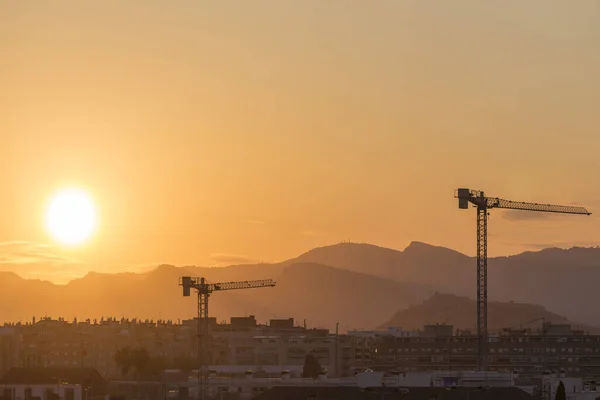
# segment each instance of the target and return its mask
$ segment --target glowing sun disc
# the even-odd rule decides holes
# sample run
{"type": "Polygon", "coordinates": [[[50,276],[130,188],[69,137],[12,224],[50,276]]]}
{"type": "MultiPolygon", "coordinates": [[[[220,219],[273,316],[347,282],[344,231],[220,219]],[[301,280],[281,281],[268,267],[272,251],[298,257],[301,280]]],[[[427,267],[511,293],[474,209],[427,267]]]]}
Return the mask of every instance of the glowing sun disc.
{"type": "Polygon", "coordinates": [[[97,218],[95,207],[91,197],[83,191],[78,189],[66,189],[60,191],[54,195],[47,211],[46,220],[46,227],[52,237],[57,241],[67,245],[73,245],[80,244],[87,240],[93,232],[96,226],[97,218]]]}

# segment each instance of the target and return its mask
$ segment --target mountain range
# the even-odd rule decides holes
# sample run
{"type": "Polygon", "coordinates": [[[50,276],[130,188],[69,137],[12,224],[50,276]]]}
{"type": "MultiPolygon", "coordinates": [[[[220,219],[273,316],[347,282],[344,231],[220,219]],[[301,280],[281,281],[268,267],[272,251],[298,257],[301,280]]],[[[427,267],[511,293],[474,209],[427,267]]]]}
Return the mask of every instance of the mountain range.
{"type": "MultiPolygon", "coordinates": [[[[231,316],[254,315],[260,320],[276,317],[295,317],[300,324],[304,318],[308,325],[332,328],[339,322],[341,330],[360,328],[371,329],[386,323],[398,312],[429,304],[441,293],[475,298],[475,259],[447,248],[412,242],[403,252],[367,244],[343,243],[314,249],[293,259],[273,264],[238,265],[218,268],[161,266],[142,274],[125,273],[109,274],[90,273],[65,285],[57,285],[44,281],[24,279],[13,273],[0,272],[0,302],[12,306],[0,308],[0,319],[5,321],[28,320],[34,316],[91,317],[106,316],[179,320],[193,317],[196,309],[194,297],[183,297],[178,283],[179,277],[186,275],[205,277],[211,282],[272,278],[277,281],[276,287],[215,293],[211,296],[210,313],[221,321],[231,316]]],[[[489,300],[539,305],[538,314],[548,312],[543,307],[579,323],[600,325],[600,310],[592,306],[600,300],[600,292],[595,289],[600,277],[600,248],[574,248],[569,250],[549,249],[489,260],[489,300]]],[[[458,328],[470,328],[469,317],[475,321],[475,305],[464,303],[463,310],[471,309],[455,323],[458,328]]],[[[443,312],[421,307],[422,322],[442,322],[443,312]]],[[[524,321],[506,321],[501,317],[499,323],[519,323],[524,321]]],[[[490,319],[496,319],[490,309],[490,319]]]]}
{"type": "MultiPolygon", "coordinates": [[[[600,326],[600,310],[592,306],[600,300],[600,292],[597,288],[600,277],[600,248],[587,248],[575,247],[567,250],[555,248],[550,248],[535,252],[526,252],[515,256],[490,258],[488,262],[488,295],[490,300],[509,302],[539,304],[556,313],[569,316],[573,320],[600,326]]],[[[397,281],[434,286],[436,291],[474,298],[476,293],[476,262],[474,258],[449,249],[413,241],[404,251],[397,251],[366,244],[341,244],[315,249],[300,256],[300,260],[324,264],[353,271],[368,271],[373,275],[397,281]]]]}

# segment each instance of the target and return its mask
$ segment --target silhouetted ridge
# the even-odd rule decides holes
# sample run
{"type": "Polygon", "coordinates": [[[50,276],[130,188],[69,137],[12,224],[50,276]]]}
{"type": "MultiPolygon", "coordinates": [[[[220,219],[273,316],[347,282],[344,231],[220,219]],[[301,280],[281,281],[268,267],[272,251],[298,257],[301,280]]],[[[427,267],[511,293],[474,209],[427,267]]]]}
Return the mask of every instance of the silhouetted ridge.
{"type": "Polygon", "coordinates": [[[0,271],[0,282],[13,283],[11,284],[20,283],[25,283],[27,280],[18,275],[17,273],[9,271],[0,271]]]}
{"type": "MultiPolygon", "coordinates": [[[[425,324],[446,323],[452,325],[458,329],[468,329],[475,330],[475,320],[476,302],[466,297],[436,293],[431,297],[422,303],[397,312],[383,327],[396,326],[405,329],[421,329],[425,324]]],[[[567,323],[572,324],[574,328],[580,327],[586,330],[597,330],[597,328],[588,327],[572,322],[565,317],[551,312],[539,305],[510,302],[488,302],[488,325],[490,330],[496,330],[524,325],[529,328],[533,327],[525,325],[530,321],[539,318],[545,318],[546,322],[557,323],[567,323]]]]}
{"type": "Polygon", "coordinates": [[[166,264],[162,264],[157,267],[151,270],[145,274],[147,280],[158,280],[165,279],[164,283],[171,281],[178,281],[179,277],[184,275],[188,275],[187,269],[182,267],[178,267],[171,265],[166,264]]]}
{"type": "MultiPolygon", "coordinates": [[[[449,249],[413,241],[406,249],[400,251],[367,244],[341,243],[312,250],[295,259],[276,264],[260,264],[214,268],[186,266],[182,267],[164,264],[146,272],[109,274],[91,273],[64,286],[43,281],[25,280],[12,273],[0,273],[0,302],[11,305],[0,310],[0,321],[15,321],[34,315],[48,315],[84,318],[101,315],[123,315],[128,317],[184,319],[194,316],[195,308],[190,298],[183,298],[178,282],[181,275],[204,276],[210,283],[270,278],[277,280],[276,288],[233,291],[216,295],[211,303],[211,313],[220,319],[226,319],[233,315],[255,315],[263,320],[272,317],[293,317],[299,320],[306,318],[311,326],[317,324],[332,327],[339,321],[341,329],[372,328],[381,324],[398,310],[423,301],[436,292],[472,297],[475,293],[476,269],[475,259],[449,249]]],[[[573,320],[593,324],[600,319],[600,309],[589,305],[600,302],[597,284],[600,280],[600,248],[575,248],[564,250],[554,248],[507,257],[489,258],[489,300],[537,304],[573,320]]],[[[444,322],[444,315],[432,315],[430,322],[444,322]]],[[[461,308],[474,307],[468,298],[461,308]]],[[[474,308],[464,315],[474,319],[474,308]]]]}
{"type": "Polygon", "coordinates": [[[440,254],[456,256],[461,257],[467,257],[467,256],[459,252],[445,247],[428,244],[423,242],[413,241],[405,248],[404,253],[429,255],[430,256],[434,254],[440,254]]]}

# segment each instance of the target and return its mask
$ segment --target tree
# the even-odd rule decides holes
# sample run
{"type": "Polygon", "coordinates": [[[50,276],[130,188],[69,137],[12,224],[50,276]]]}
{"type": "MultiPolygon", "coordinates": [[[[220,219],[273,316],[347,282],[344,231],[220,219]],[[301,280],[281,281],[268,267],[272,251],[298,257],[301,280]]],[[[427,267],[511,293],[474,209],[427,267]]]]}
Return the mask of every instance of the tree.
{"type": "Polygon", "coordinates": [[[141,379],[149,369],[151,358],[146,349],[140,347],[136,348],[124,347],[115,352],[114,361],[121,370],[123,376],[125,377],[128,375],[129,371],[133,369],[137,382],[138,399],[140,397],[140,393],[141,379]]]}
{"type": "Polygon", "coordinates": [[[317,378],[320,373],[322,372],[322,368],[318,361],[312,354],[308,354],[305,358],[305,361],[303,369],[303,378],[317,378]]]}
{"type": "Polygon", "coordinates": [[[131,352],[131,364],[134,368],[137,382],[137,391],[138,395],[137,398],[140,399],[141,379],[144,375],[149,365],[150,360],[150,356],[145,348],[137,347],[139,348],[134,348],[131,352]]]}
{"type": "Polygon", "coordinates": [[[197,358],[193,357],[185,356],[177,356],[173,361],[171,366],[175,369],[179,369],[187,373],[197,368],[198,368],[198,362],[197,358]]]}
{"type": "Polygon", "coordinates": [[[131,364],[135,371],[135,373],[138,379],[144,375],[146,371],[149,366],[150,360],[150,356],[147,350],[140,347],[132,349],[130,354],[131,356],[131,364]]]}
{"type": "Polygon", "coordinates": [[[555,400],[565,400],[567,399],[566,394],[566,392],[564,384],[562,381],[560,381],[558,386],[555,398],[555,400]]]}
{"type": "Polygon", "coordinates": [[[131,351],[130,347],[126,346],[117,350],[114,357],[115,363],[119,369],[120,367],[123,377],[126,377],[132,367],[132,358],[131,351]]]}
{"type": "Polygon", "coordinates": [[[164,371],[171,368],[173,362],[161,356],[156,357],[151,357],[146,367],[142,372],[145,378],[149,380],[162,380],[163,378],[164,371]]]}

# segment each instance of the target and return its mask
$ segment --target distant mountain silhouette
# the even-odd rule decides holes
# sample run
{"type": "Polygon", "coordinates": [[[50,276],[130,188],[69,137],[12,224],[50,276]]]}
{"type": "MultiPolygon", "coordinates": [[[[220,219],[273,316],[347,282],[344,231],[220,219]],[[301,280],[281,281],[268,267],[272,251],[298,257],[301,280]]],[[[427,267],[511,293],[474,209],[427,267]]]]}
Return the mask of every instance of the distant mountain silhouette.
{"type": "Polygon", "coordinates": [[[143,274],[107,274],[91,273],[64,286],[38,281],[28,281],[8,272],[6,277],[0,276],[0,302],[11,305],[0,310],[0,318],[6,321],[29,320],[34,316],[41,316],[90,318],[107,316],[149,319],[187,319],[196,316],[196,296],[184,298],[177,280],[184,275],[202,275],[212,282],[268,278],[276,276],[277,286],[273,288],[256,289],[216,292],[211,296],[210,314],[223,321],[232,316],[255,315],[262,321],[275,317],[294,317],[300,325],[305,318],[309,326],[334,328],[338,321],[342,330],[360,327],[370,328],[385,320],[400,307],[405,307],[422,301],[435,290],[424,285],[407,284],[311,263],[295,263],[285,267],[268,265],[216,268],[177,267],[165,265],[143,274]]]}
{"type": "MultiPolygon", "coordinates": [[[[387,322],[381,328],[393,326],[409,330],[420,329],[427,324],[443,323],[454,325],[454,329],[469,329],[475,331],[476,327],[475,322],[476,302],[465,297],[437,293],[421,304],[412,306],[407,309],[399,311],[387,322]]],[[[530,322],[540,318],[545,318],[546,322],[558,324],[563,323],[570,323],[574,329],[597,332],[599,329],[572,322],[568,318],[553,313],[538,305],[509,302],[489,302],[488,307],[489,316],[488,321],[488,330],[496,331],[506,328],[518,329],[523,328],[537,328],[542,326],[542,321],[530,322]]]]}
{"type": "MultiPolygon", "coordinates": [[[[600,292],[597,288],[600,277],[600,248],[580,248],[576,247],[566,250],[554,248],[507,257],[489,258],[488,272],[489,298],[493,300],[522,302],[542,305],[555,312],[592,325],[600,322],[600,309],[589,305],[600,303],[600,292]]],[[[449,249],[417,242],[413,242],[403,252],[365,244],[344,243],[312,250],[300,256],[298,260],[320,263],[354,271],[362,272],[399,281],[430,285],[440,288],[439,292],[450,293],[475,298],[476,290],[476,264],[474,258],[449,249]]]]}
{"type": "Polygon", "coordinates": [[[286,268],[277,281],[277,286],[271,290],[243,291],[236,292],[240,298],[248,298],[265,307],[269,306],[271,311],[282,317],[287,315],[298,318],[307,318],[311,324],[331,328],[339,321],[342,330],[357,328],[370,328],[377,325],[387,318],[400,307],[407,307],[422,301],[435,291],[426,285],[401,283],[364,274],[357,273],[313,263],[295,263],[286,268]]]}
{"type": "MultiPolygon", "coordinates": [[[[399,251],[380,247],[368,244],[344,243],[314,249],[298,257],[295,261],[313,262],[358,272],[367,273],[377,276],[404,282],[416,282],[451,289],[455,288],[457,282],[462,282],[475,276],[469,257],[456,251],[419,242],[413,242],[403,251],[399,251]]],[[[460,285],[468,287],[469,291],[473,291],[470,286],[460,285]]]]}
{"type": "MultiPolygon", "coordinates": [[[[220,268],[160,266],[146,273],[136,274],[131,273],[111,274],[91,273],[66,285],[56,285],[44,281],[23,279],[14,273],[0,272],[0,302],[12,306],[0,308],[0,321],[30,320],[32,316],[93,317],[109,316],[135,318],[187,319],[195,315],[195,298],[183,298],[178,282],[182,275],[203,276],[212,282],[272,278],[277,280],[276,288],[232,291],[214,294],[211,299],[211,314],[221,320],[234,316],[254,314],[263,321],[271,317],[294,317],[300,322],[305,318],[310,326],[321,325],[332,329],[338,321],[341,329],[372,328],[387,320],[398,310],[423,301],[438,292],[475,298],[475,259],[449,249],[413,241],[403,252],[366,244],[343,243],[314,249],[296,258],[275,264],[238,265],[220,268]]],[[[569,250],[549,249],[507,257],[489,259],[489,300],[538,304],[570,319],[595,326],[600,320],[600,309],[591,306],[600,302],[600,291],[596,290],[600,277],[600,248],[574,248],[569,250]]],[[[470,318],[475,319],[474,310],[470,318]]]]}

